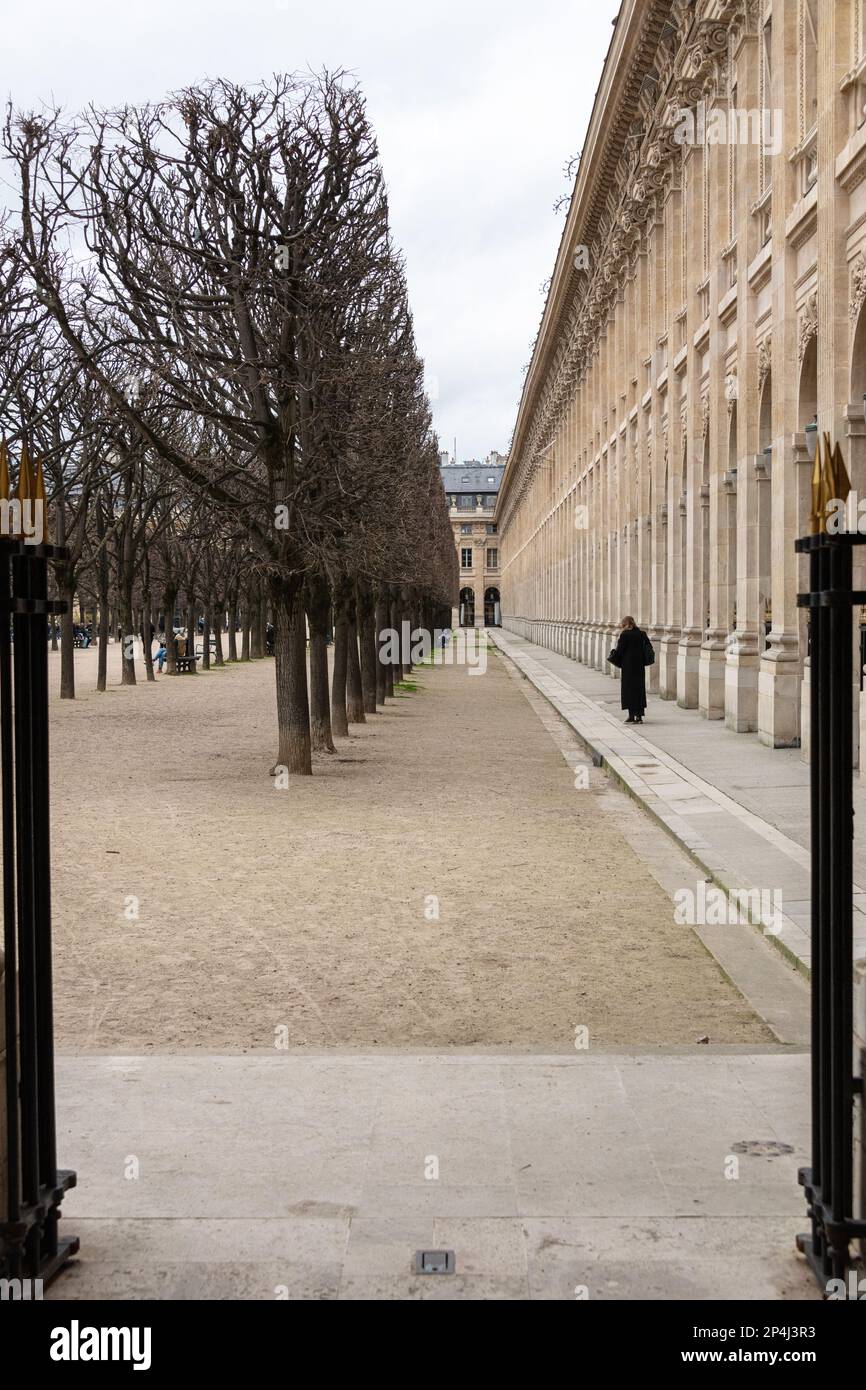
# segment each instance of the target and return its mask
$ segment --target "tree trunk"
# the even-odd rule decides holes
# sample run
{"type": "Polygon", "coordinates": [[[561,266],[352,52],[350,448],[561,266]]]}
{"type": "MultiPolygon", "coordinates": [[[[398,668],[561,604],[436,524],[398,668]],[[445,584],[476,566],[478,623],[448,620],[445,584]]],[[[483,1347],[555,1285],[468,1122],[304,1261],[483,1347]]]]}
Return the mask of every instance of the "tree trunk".
{"type": "Polygon", "coordinates": [[[155,682],[156,678],[153,661],[153,643],[151,635],[151,629],[154,625],[149,593],[145,597],[142,613],[142,631],[144,655],[147,682],[155,682]]]}
{"type": "Polygon", "coordinates": [[[196,628],[196,604],[192,600],[187,607],[185,616],[186,632],[187,633],[185,654],[189,657],[195,655],[197,635],[196,628]]]}
{"type": "Polygon", "coordinates": [[[333,742],[328,684],[327,638],[330,630],[330,594],[327,582],[321,575],[310,575],[305,586],[306,596],[306,609],[310,630],[310,717],[312,746],[315,751],[330,753],[337,752],[333,742]]]}
{"type": "Polygon", "coordinates": [[[411,597],[407,590],[401,590],[401,597],[402,601],[400,605],[401,619],[400,630],[402,643],[403,622],[407,623],[409,638],[406,649],[402,654],[405,658],[404,665],[404,674],[410,675],[413,669],[411,657],[411,632],[416,625],[414,621],[413,608],[411,597]]]}
{"type": "Polygon", "coordinates": [[[210,670],[210,644],[211,624],[212,602],[208,597],[203,608],[203,633],[202,666],[204,670],[210,670]]]}
{"type": "Polygon", "coordinates": [[[219,668],[225,666],[222,641],[222,630],[224,618],[224,610],[220,609],[213,614],[213,629],[215,641],[214,654],[215,666],[219,668]]]}
{"type": "Polygon", "coordinates": [[[356,604],[353,596],[348,602],[347,619],[348,632],[347,651],[347,688],[346,697],[348,721],[354,723],[366,723],[359,655],[359,647],[356,617],[356,604]]]}
{"type": "Polygon", "coordinates": [[[167,674],[176,675],[177,644],[174,635],[174,614],[177,597],[176,589],[166,587],[163,593],[163,600],[165,612],[165,635],[166,657],[165,669],[167,674]]]}
{"type": "Polygon", "coordinates": [[[230,596],[229,609],[228,650],[228,661],[236,664],[238,660],[237,643],[238,601],[237,590],[230,596]]]}
{"type": "Polygon", "coordinates": [[[96,526],[98,546],[96,573],[99,618],[98,645],[97,692],[105,692],[107,687],[107,652],[110,624],[109,585],[109,563],[105,543],[105,534],[107,525],[102,496],[97,498],[96,515],[96,526]]]}
{"type": "Polygon", "coordinates": [[[403,669],[401,659],[402,632],[401,625],[402,608],[397,595],[392,591],[389,607],[389,624],[395,631],[398,637],[397,654],[393,660],[392,678],[395,685],[403,678],[403,669]]]}
{"type": "Polygon", "coordinates": [[[376,714],[376,674],[377,654],[375,632],[375,620],[373,596],[370,586],[365,580],[357,585],[358,597],[358,624],[363,701],[365,714],[376,714]]]}
{"type": "Polygon", "coordinates": [[[60,617],[61,635],[61,665],[60,698],[65,699],[75,699],[73,611],[75,587],[74,579],[64,575],[60,582],[60,594],[66,605],[66,610],[60,617]]]}
{"type": "MultiPolygon", "coordinates": [[[[267,657],[267,635],[268,611],[267,592],[264,585],[262,585],[262,600],[258,612],[259,630],[258,641],[261,657],[267,657]]],[[[306,647],[306,628],[304,623],[304,639],[306,647]]]]}
{"type": "Polygon", "coordinates": [[[253,592],[253,599],[250,608],[251,640],[251,658],[254,660],[263,658],[266,654],[261,617],[263,603],[261,582],[257,580],[253,592]]]}
{"type": "Polygon", "coordinates": [[[107,598],[100,598],[99,615],[98,644],[97,692],[105,692],[107,688],[107,654],[109,635],[109,612],[107,598]]]}
{"type": "Polygon", "coordinates": [[[241,662],[249,662],[251,658],[251,602],[249,591],[243,595],[242,622],[242,639],[241,662]]]}
{"type": "Polygon", "coordinates": [[[119,597],[119,612],[122,650],[121,654],[122,668],[121,685],[137,685],[134,656],[135,628],[131,597],[125,586],[119,597]]]}
{"type": "Polygon", "coordinates": [[[278,734],[278,750],[275,767],[286,767],[291,774],[312,776],[311,745],[307,680],[305,612],[300,585],[296,580],[289,584],[274,578],[270,585],[274,613],[278,734]]]}
{"type": "Polygon", "coordinates": [[[377,652],[376,675],[376,696],[378,705],[384,706],[386,701],[387,683],[385,667],[382,658],[382,633],[388,626],[388,606],[385,594],[380,592],[376,606],[376,634],[377,652]]]}
{"type": "Polygon", "coordinates": [[[341,591],[342,583],[336,588],[334,604],[335,619],[334,636],[334,656],[332,676],[331,714],[333,734],[348,738],[347,687],[347,676],[349,633],[349,625],[345,601],[345,593],[341,591]]]}

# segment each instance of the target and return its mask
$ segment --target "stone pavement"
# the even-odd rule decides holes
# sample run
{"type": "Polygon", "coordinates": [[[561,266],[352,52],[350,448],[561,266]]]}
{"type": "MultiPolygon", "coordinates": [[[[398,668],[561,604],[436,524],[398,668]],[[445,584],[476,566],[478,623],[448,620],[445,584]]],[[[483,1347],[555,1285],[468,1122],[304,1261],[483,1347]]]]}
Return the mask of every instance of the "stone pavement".
{"type": "MultiPolygon", "coordinates": [[[[502,629],[488,629],[488,637],[551,704],[620,784],[674,836],[708,877],[728,892],[766,889],[781,896],[781,930],[775,920],[768,936],[797,967],[808,973],[811,959],[810,929],[809,770],[798,750],[769,749],[754,736],[733,733],[720,721],[707,721],[695,712],[650,694],[645,724],[626,727],[620,706],[619,681],[502,629]]],[[[855,877],[866,883],[866,788],[855,778],[855,877]]],[[[855,881],[854,912],[854,958],[866,958],[866,891],[855,881]]]]}
{"type": "Polygon", "coordinates": [[[549,1056],[332,1053],[228,1056],[64,1057],[58,1059],[58,1150],[83,1180],[64,1202],[63,1231],[81,1238],[81,1256],[46,1294],[53,1299],[575,1299],[580,1289],[593,1299],[812,1299],[818,1294],[793,1242],[805,1220],[795,1171],[808,1157],[808,1061],[805,1054],[771,1048],[686,1048],[549,1056]],[[415,1276],[413,1254],[424,1247],[455,1250],[455,1276],[415,1276]]]}

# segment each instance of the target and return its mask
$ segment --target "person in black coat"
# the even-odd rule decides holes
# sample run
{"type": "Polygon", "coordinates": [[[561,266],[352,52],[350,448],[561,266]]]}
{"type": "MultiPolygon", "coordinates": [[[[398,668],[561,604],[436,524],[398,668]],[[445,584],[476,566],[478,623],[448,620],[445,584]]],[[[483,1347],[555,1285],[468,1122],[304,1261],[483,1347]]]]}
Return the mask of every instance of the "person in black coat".
{"type": "Polygon", "coordinates": [[[647,704],[646,697],[645,669],[647,661],[649,642],[644,632],[638,628],[633,618],[627,615],[622,621],[620,635],[616,646],[608,659],[621,670],[621,708],[628,711],[627,723],[642,723],[647,704]]]}

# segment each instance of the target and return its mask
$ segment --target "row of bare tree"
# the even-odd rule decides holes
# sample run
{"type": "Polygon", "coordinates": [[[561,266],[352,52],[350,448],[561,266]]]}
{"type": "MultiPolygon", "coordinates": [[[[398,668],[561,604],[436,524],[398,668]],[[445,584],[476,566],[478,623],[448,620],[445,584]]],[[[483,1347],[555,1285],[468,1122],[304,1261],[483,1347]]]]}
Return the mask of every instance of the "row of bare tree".
{"type": "MultiPolygon", "coordinates": [[[[390,668],[378,661],[377,628],[448,621],[457,586],[456,559],[400,257],[393,244],[378,153],[361,94],[341,73],[314,77],[279,76],[253,89],[214,80],[156,105],[86,113],[70,122],[57,112],[6,114],[5,173],[18,192],[0,233],[0,431],[43,457],[55,540],[69,549],[56,581],[65,598],[85,595],[98,614],[102,682],[111,606],[127,639],[154,611],[164,613],[168,631],[178,604],[220,633],[227,613],[230,658],[238,614],[251,651],[269,614],[274,627],[279,765],[309,775],[312,748],[332,749],[332,737],[386,698],[390,668]],[[334,676],[329,690],[326,641],[334,631],[334,676]]],[[[74,694],[71,655],[63,655],[64,694],[74,694]]],[[[135,681],[134,662],[124,657],[124,681],[135,681]]],[[[71,614],[62,647],[71,654],[71,614]]]]}

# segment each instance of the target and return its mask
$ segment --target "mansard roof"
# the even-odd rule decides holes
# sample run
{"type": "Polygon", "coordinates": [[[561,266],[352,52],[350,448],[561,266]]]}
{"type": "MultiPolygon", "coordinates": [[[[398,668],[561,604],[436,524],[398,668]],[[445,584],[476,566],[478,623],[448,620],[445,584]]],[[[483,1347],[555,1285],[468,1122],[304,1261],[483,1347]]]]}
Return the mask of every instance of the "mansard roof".
{"type": "Polygon", "coordinates": [[[498,492],[504,471],[504,465],[489,466],[473,464],[465,466],[445,466],[440,469],[445,491],[449,493],[471,492],[492,494],[498,492]]]}

